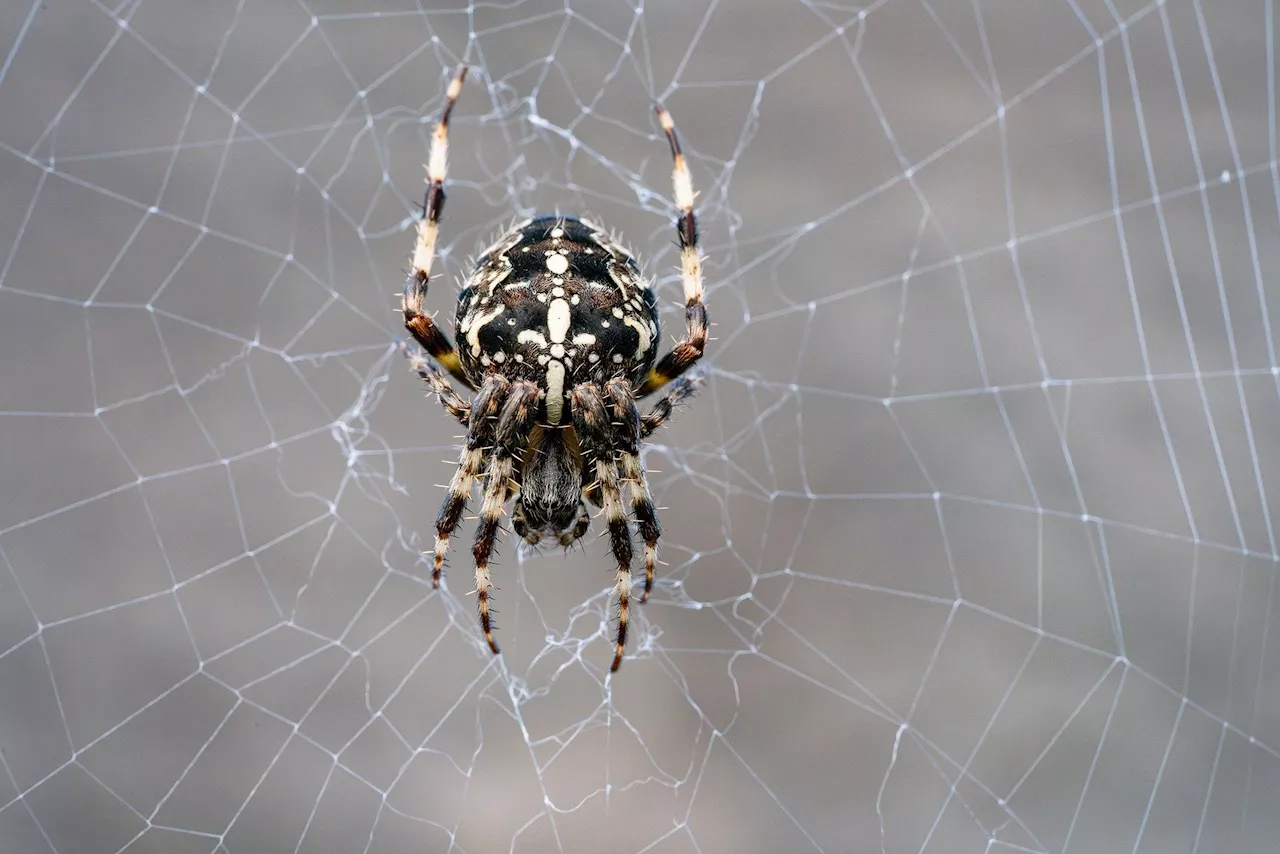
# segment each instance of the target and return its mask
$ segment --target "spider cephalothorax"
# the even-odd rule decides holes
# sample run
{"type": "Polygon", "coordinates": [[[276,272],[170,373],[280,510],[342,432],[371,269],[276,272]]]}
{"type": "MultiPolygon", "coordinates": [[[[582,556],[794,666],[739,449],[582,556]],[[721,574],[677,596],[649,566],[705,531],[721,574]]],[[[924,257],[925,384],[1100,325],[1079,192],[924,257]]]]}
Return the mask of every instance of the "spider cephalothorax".
{"type": "Polygon", "coordinates": [[[619,598],[618,631],[612,669],[619,667],[625,646],[629,612],[632,549],[628,509],[644,542],[645,580],[642,603],[652,590],[660,528],[639,457],[639,446],[693,390],[693,380],[680,376],[700,358],[708,335],[691,182],[672,122],[660,106],[656,110],[671,148],[686,307],[686,338],[658,361],[659,323],[654,295],[631,255],[596,225],[572,216],[541,216],[516,224],[481,254],[458,299],[456,323],[457,350],[423,310],[443,203],[448,119],[467,72],[464,67],[450,85],[431,147],[424,212],[403,300],[404,323],[412,335],[437,362],[477,394],[467,403],[432,364],[421,361],[416,367],[451,414],[467,427],[467,441],[437,520],[432,582],[438,586],[450,537],[458,525],[476,479],[483,477],[484,500],[473,549],[482,629],[493,652],[498,653],[491,626],[489,562],[506,502],[514,496],[513,527],[526,542],[536,544],[546,538],[566,547],[585,534],[591,521],[584,500],[603,508],[617,568],[615,590],[619,598]],[[636,399],[667,386],[669,391],[642,417],[636,399]]]}

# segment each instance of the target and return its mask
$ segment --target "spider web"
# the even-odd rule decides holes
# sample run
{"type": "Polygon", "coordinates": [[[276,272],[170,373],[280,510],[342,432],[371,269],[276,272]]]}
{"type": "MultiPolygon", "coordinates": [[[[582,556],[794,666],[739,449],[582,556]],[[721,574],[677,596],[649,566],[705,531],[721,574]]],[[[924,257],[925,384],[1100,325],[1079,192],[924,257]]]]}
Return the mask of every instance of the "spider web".
{"type": "Polygon", "coordinates": [[[1270,318],[1280,266],[1274,0],[828,3],[423,2],[31,3],[0,8],[0,722],[0,848],[16,852],[781,851],[1264,852],[1280,837],[1280,674],[1275,507],[1280,505],[1280,371],[1270,318]],[[668,342],[682,328],[668,153],[650,106],[661,99],[677,118],[698,190],[714,331],[702,391],[645,451],[665,526],[659,587],[637,617],[623,670],[609,679],[611,567],[600,539],[570,553],[522,553],[507,539],[495,569],[502,657],[487,653],[476,626],[463,528],[446,590],[432,591],[422,554],[456,454],[457,431],[396,352],[398,302],[430,135],[448,76],[461,61],[473,68],[457,110],[433,307],[447,319],[469,255],[515,214],[586,211],[621,231],[657,282],[668,342]]]}

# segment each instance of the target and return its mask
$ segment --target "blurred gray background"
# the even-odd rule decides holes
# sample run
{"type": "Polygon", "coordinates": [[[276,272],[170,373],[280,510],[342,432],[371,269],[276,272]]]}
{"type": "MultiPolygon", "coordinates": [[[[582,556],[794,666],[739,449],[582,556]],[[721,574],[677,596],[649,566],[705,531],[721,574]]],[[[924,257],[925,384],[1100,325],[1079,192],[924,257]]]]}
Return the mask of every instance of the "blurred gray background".
{"type": "Polygon", "coordinates": [[[1273,852],[1280,829],[1280,648],[1274,508],[1280,504],[1280,401],[1273,324],[1280,264],[1273,1],[893,0],[868,5],[804,2],[413,2],[14,2],[0,5],[0,843],[4,852],[1015,852],[1273,852]],[[677,118],[698,188],[714,331],[702,394],[654,439],[646,458],[665,524],[659,589],[639,615],[623,669],[611,679],[607,544],[591,536],[571,555],[522,553],[506,541],[496,568],[502,658],[487,654],[475,623],[465,524],[445,591],[432,592],[423,559],[459,432],[396,353],[398,303],[430,136],[448,77],[460,61],[473,67],[453,122],[448,205],[431,304],[447,320],[470,255],[516,214],[587,212],[622,232],[660,288],[667,341],[681,330],[669,157],[650,107],[660,98],[677,118]]]}

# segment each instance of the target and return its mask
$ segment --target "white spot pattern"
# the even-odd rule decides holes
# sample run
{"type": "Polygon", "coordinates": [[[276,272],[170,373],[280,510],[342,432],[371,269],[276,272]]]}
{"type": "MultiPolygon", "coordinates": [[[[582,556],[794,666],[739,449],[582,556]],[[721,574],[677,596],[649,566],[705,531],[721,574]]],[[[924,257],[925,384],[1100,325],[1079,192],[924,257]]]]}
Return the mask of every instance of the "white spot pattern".
{"type": "Polygon", "coordinates": [[[570,307],[567,301],[558,298],[551,301],[547,314],[547,325],[551,343],[564,343],[571,321],[570,307]]]}
{"type": "Polygon", "coordinates": [[[562,415],[565,368],[561,362],[551,361],[546,367],[546,382],[547,386],[546,399],[546,405],[548,420],[551,424],[559,424],[562,415]]]}
{"type": "Polygon", "coordinates": [[[641,322],[630,316],[624,317],[624,324],[631,327],[637,331],[639,340],[635,358],[640,359],[649,347],[651,338],[647,324],[641,322]]]}
{"type": "Polygon", "coordinates": [[[473,356],[478,357],[481,351],[478,335],[481,329],[504,311],[504,306],[499,304],[490,313],[474,312],[468,315],[459,329],[465,335],[473,356]]]}

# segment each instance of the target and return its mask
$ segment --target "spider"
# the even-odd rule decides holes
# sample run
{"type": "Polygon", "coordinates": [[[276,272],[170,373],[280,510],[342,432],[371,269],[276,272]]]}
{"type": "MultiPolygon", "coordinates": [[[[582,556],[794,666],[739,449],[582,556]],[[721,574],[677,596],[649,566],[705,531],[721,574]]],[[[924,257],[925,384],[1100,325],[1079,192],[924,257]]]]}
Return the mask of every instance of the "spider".
{"type": "Polygon", "coordinates": [[[431,144],[423,211],[401,306],[406,329],[436,363],[475,394],[470,402],[456,392],[446,376],[426,359],[414,365],[447,412],[467,428],[465,445],[436,519],[432,584],[439,586],[450,538],[459,524],[476,480],[483,479],[483,503],[472,549],[481,628],[492,653],[499,654],[491,618],[492,583],[489,566],[506,501],[516,497],[511,519],[517,535],[533,546],[546,539],[567,548],[587,532],[591,520],[584,502],[602,507],[616,568],[617,630],[611,672],[620,668],[627,638],[634,555],[627,508],[644,543],[644,603],[652,590],[661,528],[639,457],[639,447],[695,389],[696,378],[684,375],[703,355],[708,329],[690,174],[671,118],[659,104],[654,107],[671,150],[687,334],[668,354],[657,360],[660,337],[656,298],[633,257],[600,227],[577,216],[540,216],[516,223],[479,256],[457,299],[456,326],[457,350],[424,310],[445,194],[449,118],[468,71],[463,66],[452,80],[431,144]],[[647,414],[641,415],[636,399],[667,389],[647,414]]]}

